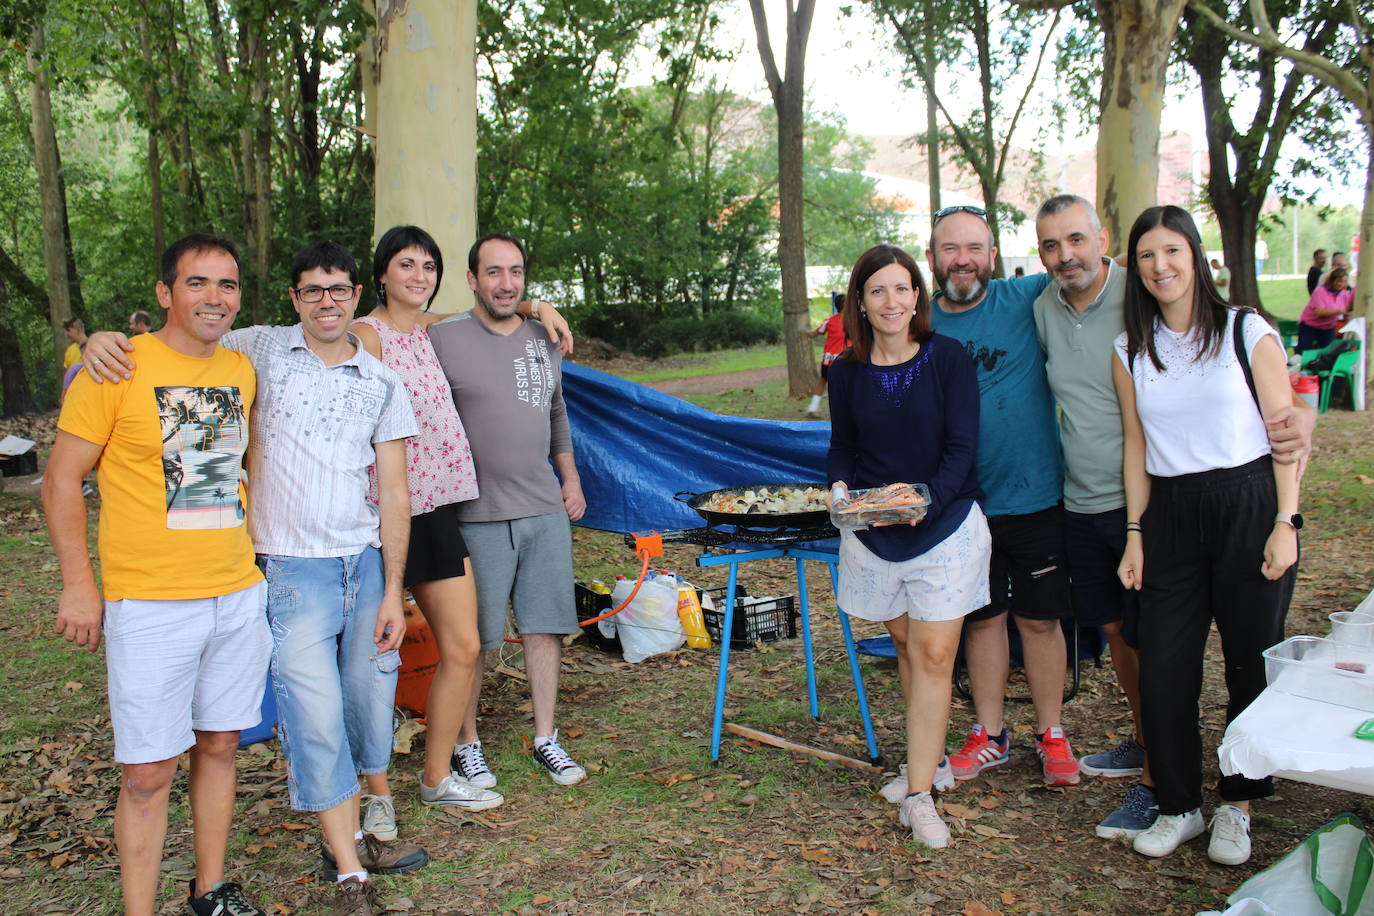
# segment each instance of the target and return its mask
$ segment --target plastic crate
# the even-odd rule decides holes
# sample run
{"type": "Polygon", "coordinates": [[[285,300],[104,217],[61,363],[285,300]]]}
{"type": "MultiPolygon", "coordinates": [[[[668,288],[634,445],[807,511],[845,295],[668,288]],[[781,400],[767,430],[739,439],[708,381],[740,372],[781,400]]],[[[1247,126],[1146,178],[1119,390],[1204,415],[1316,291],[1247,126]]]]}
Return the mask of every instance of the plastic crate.
{"type": "MultiPolygon", "coordinates": [[[[752,598],[742,585],[737,584],[735,610],[729,644],[731,649],[747,649],[759,642],[774,642],[786,638],[796,638],[799,613],[796,608],[795,595],[770,598],[752,598]]],[[[716,605],[716,609],[702,608],[706,631],[717,644],[721,641],[726,593],[726,586],[705,590],[716,605]]]]}
{"type": "MultiPolygon", "coordinates": [[[[579,623],[601,615],[613,606],[611,595],[598,593],[580,582],[575,584],[575,595],[579,623]]],[[[622,652],[621,643],[615,629],[615,616],[603,621],[581,628],[590,645],[608,652],[622,652]]]]}

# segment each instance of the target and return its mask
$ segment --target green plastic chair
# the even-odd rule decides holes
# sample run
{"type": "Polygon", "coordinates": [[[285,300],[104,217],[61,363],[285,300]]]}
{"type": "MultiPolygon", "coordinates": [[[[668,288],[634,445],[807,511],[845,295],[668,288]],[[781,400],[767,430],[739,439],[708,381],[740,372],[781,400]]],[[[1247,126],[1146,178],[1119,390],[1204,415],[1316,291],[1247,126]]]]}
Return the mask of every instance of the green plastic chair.
{"type": "Polygon", "coordinates": [[[1278,331],[1284,346],[1288,351],[1295,351],[1298,339],[1299,329],[1299,322],[1296,320],[1286,320],[1282,319],[1278,321],[1278,331]]]}
{"type": "Polygon", "coordinates": [[[1338,354],[1330,371],[1318,373],[1321,385],[1319,404],[1319,413],[1327,412],[1334,385],[1336,379],[1341,378],[1345,379],[1348,389],[1353,392],[1355,381],[1355,369],[1362,356],[1357,341],[1354,348],[1338,354]]]}

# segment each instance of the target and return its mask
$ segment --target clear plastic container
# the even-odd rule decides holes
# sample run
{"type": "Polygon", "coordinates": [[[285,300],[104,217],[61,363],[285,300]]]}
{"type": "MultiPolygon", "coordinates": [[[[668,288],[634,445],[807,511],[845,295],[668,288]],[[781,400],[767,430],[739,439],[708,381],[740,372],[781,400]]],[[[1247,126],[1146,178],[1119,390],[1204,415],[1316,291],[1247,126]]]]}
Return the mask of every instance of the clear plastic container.
{"type": "Polygon", "coordinates": [[[1355,709],[1374,712],[1374,647],[1348,645],[1324,638],[1309,636],[1295,636],[1264,651],[1267,681],[1272,688],[1286,693],[1355,709]]]}
{"type": "Polygon", "coordinates": [[[859,529],[872,527],[876,523],[904,524],[923,519],[930,504],[929,488],[924,484],[919,483],[911,485],[921,499],[919,503],[895,506],[877,506],[870,508],[852,509],[854,503],[877,488],[848,491],[847,498],[832,501],[830,520],[835,527],[843,529],[859,529]]]}

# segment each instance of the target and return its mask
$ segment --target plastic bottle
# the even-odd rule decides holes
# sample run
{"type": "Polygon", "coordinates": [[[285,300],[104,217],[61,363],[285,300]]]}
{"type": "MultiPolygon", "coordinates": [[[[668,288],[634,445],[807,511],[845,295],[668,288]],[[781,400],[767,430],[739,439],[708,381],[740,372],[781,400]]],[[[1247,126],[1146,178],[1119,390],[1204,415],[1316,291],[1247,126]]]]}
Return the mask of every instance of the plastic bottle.
{"type": "MultiPolygon", "coordinates": [[[[608,595],[612,593],[612,589],[600,580],[592,579],[588,584],[588,588],[593,592],[597,594],[608,595]]],[[[617,575],[617,579],[624,578],[617,575]]]]}
{"type": "Polygon", "coordinates": [[[687,637],[687,646],[696,649],[710,649],[713,644],[706,629],[701,605],[697,596],[695,587],[684,581],[679,575],[676,579],[678,600],[677,611],[687,637]]]}

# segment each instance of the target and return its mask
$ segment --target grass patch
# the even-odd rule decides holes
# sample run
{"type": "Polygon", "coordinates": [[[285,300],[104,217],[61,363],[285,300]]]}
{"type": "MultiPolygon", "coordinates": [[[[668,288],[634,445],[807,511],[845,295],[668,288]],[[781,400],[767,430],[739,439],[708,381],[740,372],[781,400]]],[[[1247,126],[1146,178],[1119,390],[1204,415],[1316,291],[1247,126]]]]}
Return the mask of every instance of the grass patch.
{"type": "Polygon", "coordinates": [[[786,380],[750,388],[720,392],[683,395],[690,402],[718,414],[766,419],[805,421],[803,411],[805,404],[789,397],[786,380]]]}
{"type": "Polygon", "coordinates": [[[786,364],[786,349],[780,344],[771,346],[714,351],[693,356],[673,358],[667,366],[627,373],[623,377],[631,381],[642,383],[772,367],[786,364]]]}
{"type": "Polygon", "coordinates": [[[1297,320],[1309,298],[1305,277],[1262,279],[1258,281],[1259,296],[1265,308],[1278,318],[1297,320]]]}

